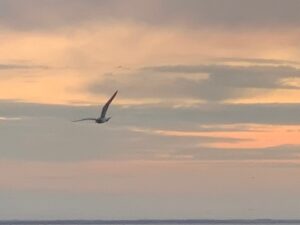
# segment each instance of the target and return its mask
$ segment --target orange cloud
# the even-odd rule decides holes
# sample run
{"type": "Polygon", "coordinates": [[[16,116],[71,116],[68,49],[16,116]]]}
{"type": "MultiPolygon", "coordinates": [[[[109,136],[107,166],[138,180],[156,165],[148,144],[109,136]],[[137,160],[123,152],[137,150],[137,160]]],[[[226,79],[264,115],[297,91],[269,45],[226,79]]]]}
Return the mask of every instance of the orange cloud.
{"type": "MultiPolygon", "coordinates": [[[[258,94],[256,96],[240,98],[236,99],[228,100],[224,101],[224,103],[243,104],[267,103],[299,103],[300,101],[300,90],[294,89],[277,89],[269,90],[271,89],[267,90],[258,90],[258,94]]],[[[255,91],[255,88],[251,90],[255,91]]]]}
{"type": "Polygon", "coordinates": [[[217,129],[223,128],[227,128],[229,131],[193,131],[171,130],[155,130],[147,129],[131,128],[132,131],[140,132],[164,136],[175,137],[195,137],[193,138],[202,137],[227,138],[237,139],[237,142],[219,142],[207,143],[203,144],[199,143],[199,146],[203,146],[221,148],[221,149],[228,148],[244,149],[255,148],[264,148],[277,146],[284,145],[300,145],[299,134],[300,136],[300,126],[294,125],[257,125],[255,124],[247,125],[247,129],[240,131],[230,130],[230,128],[239,127],[244,124],[236,124],[234,125],[221,125],[217,126],[217,129]]]}
{"type": "MultiPolygon", "coordinates": [[[[82,87],[87,83],[96,79],[101,80],[105,74],[114,73],[120,65],[132,69],[149,65],[174,64],[191,64],[207,62],[215,58],[233,57],[242,58],[269,58],[281,60],[296,60],[300,55],[298,39],[300,34],[297,30],[284,30],[267,32],[259,30],[238,30],[234,32],[221,29],[209,29],[204,27],[200,30],[182,29],[171,27],[151,27],[139,24],[127,23],[103,24],[92,23],[49,32],[22,31],[18,32],[1,28],[1,37],[0,48],[2,53],[0,57],[0,63],[18,62],[49,66],[50,70],[28,70],[24,71],[18,70],[1,70],[1,82],[0,93],[1,99],[19,99],[24,101],[63,104],[78,101],[94,101],[93,97],[84,92],[82,87]]],[[[296,90],[282,94],[280,90],[267,96],[262,95],[261,102],[286,102],[295,101],[299,94],[296,90]],[[295,96],[290,100],[290,95],[295,96]]],[[[242,99],[238,102],[248,102],[253,100],[242,99]]]]}

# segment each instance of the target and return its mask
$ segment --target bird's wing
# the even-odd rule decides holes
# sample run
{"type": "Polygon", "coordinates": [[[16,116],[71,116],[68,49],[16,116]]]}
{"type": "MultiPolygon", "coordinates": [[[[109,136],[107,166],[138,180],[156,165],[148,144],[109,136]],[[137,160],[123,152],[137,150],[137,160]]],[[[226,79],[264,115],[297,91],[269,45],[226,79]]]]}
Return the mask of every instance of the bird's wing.
{"type": "Polygon", "coordinates": [[[106,113],[110,104],[113,100],[117,94],[118,92],[117,90],[112,96],[103,107],[102,110],[101,114],[101,118],[105,118],[106,113]]]}
{"type": "Polygon", "coordinates": [[[97,119],[95,118],[83,118],[83,119],[72,121],[73,122],[78,122],[87,120],[91,120],[95,121],[97,119]]]}

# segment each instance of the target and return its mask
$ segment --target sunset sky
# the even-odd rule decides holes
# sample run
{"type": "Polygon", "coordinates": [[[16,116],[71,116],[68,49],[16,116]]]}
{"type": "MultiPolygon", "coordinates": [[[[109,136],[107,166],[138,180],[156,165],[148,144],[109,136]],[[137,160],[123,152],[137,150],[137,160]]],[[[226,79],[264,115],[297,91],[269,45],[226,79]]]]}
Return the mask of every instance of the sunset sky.
{"type": "Polygon", "coordinates": [[[299,218],[300,158],[300,0],[10,0],[0,0],[0,219],[199,219],[235,219],[269,218],[294,219],[299,218]],[[88,122],[72,123],[75,119],[98,116],[102,105],[116,90],[120,90],[108,112],[112,118],[108,123],[100,125],[88,122]]]}

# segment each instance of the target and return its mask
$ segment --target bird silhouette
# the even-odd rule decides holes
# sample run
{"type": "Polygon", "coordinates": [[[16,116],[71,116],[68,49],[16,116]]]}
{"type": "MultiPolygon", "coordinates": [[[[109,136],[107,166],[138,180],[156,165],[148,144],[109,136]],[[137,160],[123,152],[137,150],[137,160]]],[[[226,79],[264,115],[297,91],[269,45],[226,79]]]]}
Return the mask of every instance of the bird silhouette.
{"type": "Polygon", "coordinates": [[[102,108],[102,109],[100,117],[96,118],[85,118],[73,121],[73,122],[77,122],[89,120],[95,121],[97,123],[103,123],[107,122],[112,118],[110,117],[106,117],[107,109],[108,111],[109,106],[117,94],[118,92],[117,90],[106,103],[102,108]]]}

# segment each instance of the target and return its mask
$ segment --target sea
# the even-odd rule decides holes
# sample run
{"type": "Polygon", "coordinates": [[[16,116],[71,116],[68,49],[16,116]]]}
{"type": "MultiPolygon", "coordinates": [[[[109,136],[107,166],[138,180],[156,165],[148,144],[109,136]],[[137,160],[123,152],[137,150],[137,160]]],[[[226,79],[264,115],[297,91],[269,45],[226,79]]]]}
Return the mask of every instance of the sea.
{"type": "Polygon", "coordinates": [[[4,220],[0,221],[0,225],[285,225],[300,224],[300,220],[281,220],[261,219],[256,220],[4,220]]]}

